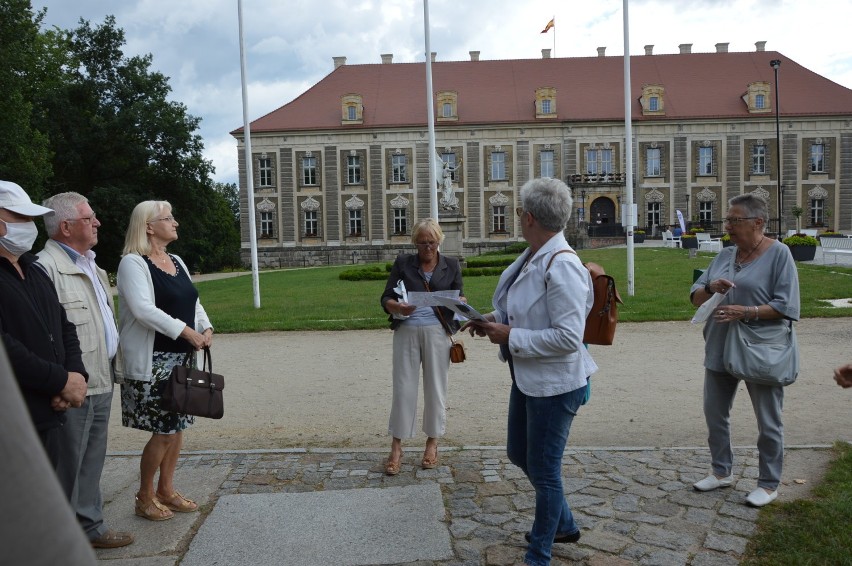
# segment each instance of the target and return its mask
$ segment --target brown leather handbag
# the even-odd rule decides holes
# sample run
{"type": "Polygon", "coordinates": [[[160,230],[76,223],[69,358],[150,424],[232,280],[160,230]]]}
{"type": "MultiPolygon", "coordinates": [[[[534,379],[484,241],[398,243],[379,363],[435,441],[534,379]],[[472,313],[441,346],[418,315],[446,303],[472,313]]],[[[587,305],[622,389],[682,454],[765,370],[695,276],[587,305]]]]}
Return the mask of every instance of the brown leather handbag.
{"type": "Polygon", "coordinates": [[[223,397],[224,381],[223,375],[212,373],[212,359],[209,348],[204,347],[204,362],[202,371],[192,366],[192,352],[187,353],[182,364],[174,366],[162,394],[161,408],[167,411],[215,419],[223,418],[224,411],[223,397]]]}

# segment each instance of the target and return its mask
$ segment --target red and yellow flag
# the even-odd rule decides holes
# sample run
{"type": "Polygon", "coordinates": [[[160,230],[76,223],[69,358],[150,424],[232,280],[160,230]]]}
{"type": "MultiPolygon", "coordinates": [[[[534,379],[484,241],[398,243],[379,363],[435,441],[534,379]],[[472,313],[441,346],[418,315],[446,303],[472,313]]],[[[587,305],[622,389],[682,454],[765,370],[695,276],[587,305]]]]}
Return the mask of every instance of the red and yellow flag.
{"type": "Polygon", "coordinates": [[[547,23],[545,27],[541,32],[543,35],[543,33],[547,33],[550,29],[555,27],[555,18],[553,18],[547,23]]]}

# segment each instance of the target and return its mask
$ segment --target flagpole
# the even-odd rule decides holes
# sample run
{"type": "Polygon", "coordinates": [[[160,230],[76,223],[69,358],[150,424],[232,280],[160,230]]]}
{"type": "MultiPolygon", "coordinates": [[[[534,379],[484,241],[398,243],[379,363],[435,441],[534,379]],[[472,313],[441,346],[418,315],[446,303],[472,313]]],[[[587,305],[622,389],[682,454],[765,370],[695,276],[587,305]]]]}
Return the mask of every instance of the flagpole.
{"type": "Polygon", "coordinates": [[[253,174],[250,129],[247,90],[247,80],[245,46],[243,30],[242,0],[238,0],[238,11],[240,54],[242,99],[244,127],[244,145],[246,169],[246,182],[248,201],[249,228],[254,306],[257,310],[260,306],[259,275],[258,270],[257,247],[254,199],[253,174]]]}
{"type": "Polygon", "coordinates": [[[632,128],[632,106],[630,60],[628,0],[623,0],[624,64],[624,94],[625,116],[625,144],[626,166],[625,208],[626,214],[622,212],[622,220],[626,217],[627,273],[627,284],[628,296],[634,296],[634,244],[633,231],[635,222],[634,215],[633,192],[633,151],[632,128]]]}
{"type": "Polygon", "coordinates": [[[435,136],[433,99],[432,88],[432,78],[428,0],[423,0],[424,14],[425,60],[426,77],[427,117],[429,154],[428,158],[429,168],[430,192],[430,216],[437,222],[439,218],[438,209],[437,182],[436,173],[437,161],[436,163],[437,156],[435,136]]]}
{"type": "Polygon", "coordinates": [[[553,36],[553,56],[555,59],[557,55],[556,50],[556,32],[557,34],[555,23],[555,14],[552,19],[554,25],[553,26],[554,33],[553,36]]]}

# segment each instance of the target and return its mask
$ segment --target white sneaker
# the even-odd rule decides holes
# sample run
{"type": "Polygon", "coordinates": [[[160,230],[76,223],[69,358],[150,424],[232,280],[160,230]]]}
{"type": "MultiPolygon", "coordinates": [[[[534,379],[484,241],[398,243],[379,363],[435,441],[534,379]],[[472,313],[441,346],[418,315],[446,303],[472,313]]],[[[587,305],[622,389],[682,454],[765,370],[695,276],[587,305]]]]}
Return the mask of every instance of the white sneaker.
{"type": "Polygon", "coordinates": [[[747,496],[746,500],[748,504],[754,507],[761,507],[770,503],[776,499],[778,494],[777,490],[770,493],[767,493],[764,488],[759,487],[754,490],[747,496]]]}
{"type": "Polygon", "coordinates": [[[704,492],[726,487],[730,487],[734,481],[733,475],[730,475],[724,478],[718,478],[712,474],[692,485],[695,490],[704,492]]]}

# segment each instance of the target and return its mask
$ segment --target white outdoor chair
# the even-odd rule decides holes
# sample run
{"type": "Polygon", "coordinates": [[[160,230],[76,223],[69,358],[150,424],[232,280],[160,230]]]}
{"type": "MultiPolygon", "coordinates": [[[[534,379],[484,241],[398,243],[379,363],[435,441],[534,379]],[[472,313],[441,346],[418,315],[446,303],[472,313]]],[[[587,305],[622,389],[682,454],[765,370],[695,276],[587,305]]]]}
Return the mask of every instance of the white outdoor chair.
{"type": "Polygon", "coordinates": [[[662,233],[664,247],[673,247],[680,248],[682,243],[680,237],[675,237],[671,230],[667,230],[662,233]]]}
{"type": "Polygon", "coordinates": [[[719,238],[712,238],[710,234],[705,232],[696,232],[696,238],[698,242],[698,249],[701,251],[708,251],[719,252],[722,250],[723,244],[719,238]]]}

